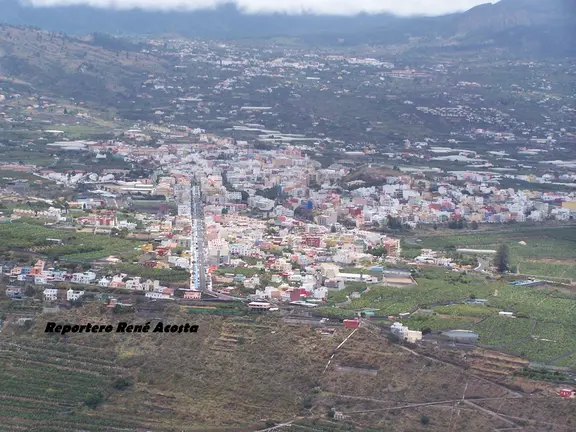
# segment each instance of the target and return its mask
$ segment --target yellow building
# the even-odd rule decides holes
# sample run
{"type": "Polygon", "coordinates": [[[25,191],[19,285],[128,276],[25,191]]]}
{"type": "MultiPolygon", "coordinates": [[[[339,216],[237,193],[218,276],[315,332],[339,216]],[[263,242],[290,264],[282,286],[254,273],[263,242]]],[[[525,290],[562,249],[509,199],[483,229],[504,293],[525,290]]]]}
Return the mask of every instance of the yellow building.
{"type": "Polygon", "coordinates": [[[153,245],[151,244],[144,244],[141,248],[144,253],[148,253],[153,251],[153,245]]]}
{"type": "Polygon", "coordinates": [[[566,201],[562,203],[562,208],[564,208],[568,209],[572,212],[576,212],[576,201],[566,201]]]}

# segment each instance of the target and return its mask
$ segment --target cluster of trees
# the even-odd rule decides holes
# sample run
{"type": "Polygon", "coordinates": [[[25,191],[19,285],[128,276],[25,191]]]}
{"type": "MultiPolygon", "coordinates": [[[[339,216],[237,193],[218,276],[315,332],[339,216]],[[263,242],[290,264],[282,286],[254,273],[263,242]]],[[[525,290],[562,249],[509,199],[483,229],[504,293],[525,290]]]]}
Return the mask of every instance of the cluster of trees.
{"type": "Polygon", "coordinates": [[[509,249],[506,244],[499,245],[499,247],[494,257],[493,264],[496,269],[499,273],[503,273],[507,272],[510,268],[510,264],[509,249]]]}
{"type": "Polygon", "coordinates": [[[386,224],[388,228],[393,229],[402,229],[403,227],[403,225],[400,219],[389,215],[387,218],[386,224]]]}
{"type": "Polygon", "coordinates": [[[367,251],[370,254],[377,257],[385,257],[387,253],[386,248],[382,246],[380,246],[378,247],[372,248],[367,251]]]}

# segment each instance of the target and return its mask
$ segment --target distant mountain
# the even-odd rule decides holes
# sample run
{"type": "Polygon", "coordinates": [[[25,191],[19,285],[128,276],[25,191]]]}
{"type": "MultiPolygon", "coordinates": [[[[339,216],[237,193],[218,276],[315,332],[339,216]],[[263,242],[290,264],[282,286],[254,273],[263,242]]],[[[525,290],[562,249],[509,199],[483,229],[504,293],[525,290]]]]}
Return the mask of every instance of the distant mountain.
{"type": "Polygon", "coordinates": [[[44,8],[36,8],[22,4],[17,0],[0,0],[0,22],[15,25],[25,25],[72,34],[85,34],[95,32],[103,32],[117,35],[168,34],[179,34],[184,36],[222,39],[255,38],[278,36],[296,37],[312,33],[328,32],[338,29],[344,32],[357,31],[370,27],[374,28],[395,19],[392,15],[384,14],[373,15],[361,14],[351,17],[336,16],[271,14],[261,15],[247,15],[242,13],[233,5],[224,5],[216,9],[185,12],[161,12],[136,9],[132,10],[118,10],[94,8],[86,6],[67,6],[44,8]]]}
{"type": "Polygon", "coordinates": [[[549,55],[576,55],[576,0],[502,0],[494,4],[489,3],[477,6],[465,12],[436,17],[417,17],[401,20],[391,21],[375,29],[371,28],[351,36],[354,42],[366,42],[375,44],[405,42],[416,39],[415,45],[422,50],[431,47],[450,49],[476,49],[503,48],[518,54],[524,54],[540,56],[549,55]]]}
{"type": "Polygon", "coordinates": [[[22,5],[16,0],[0,0],[0,22],[18,25],[25,25],[74,34],[85,34],[95,32],[130,35],[179,34],[183,36],[222,39],[263,38],[278,36],[297,37],[309,42],[322,43],[343,43],[405,44],[410,41],[421,49],[430,46],[449,49],[467,49],[497,47],[534,55],[576,55],[576,0],[502,0],[497,3],[480,5],[465,12],[436,17],[423,17],[401,18],[386,14],[371,15],[361,14],[351,17],[323,16],[308,14],[294,16],[282,14],[244,15],[234,5],[226,5],[213,10],[189,12],[152,12],[141,10],[126,10],[122,11],[92,8],[87,6],[75,6],[44,8],[34,8],[22,5]]]}

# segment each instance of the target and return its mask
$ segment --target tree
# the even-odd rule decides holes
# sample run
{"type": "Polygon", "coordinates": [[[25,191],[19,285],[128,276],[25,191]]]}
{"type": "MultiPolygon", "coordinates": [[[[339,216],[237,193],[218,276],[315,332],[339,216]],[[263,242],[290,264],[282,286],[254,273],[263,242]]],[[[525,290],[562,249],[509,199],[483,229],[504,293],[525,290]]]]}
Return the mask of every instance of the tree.
{"type": "Polygon", "coordinates": [[[493,264],[496,268],[499,273],[503,273],[507,271],[510,265],[509,262],[509,250],[507,244],[500,245],[494,258],[493,264]]]}
{"type": "Polygon", "coordinates": [[[29,285],[28,285],[25,290],[25,296],[28,297],[34,297],[36,293],[36,291],[33,286],[29,285]]]}
{"type": "Polygon", "coordinates": [[[386,256],[387,252],[385,247],[381,246],[379,247],[373,248],[368,251],[368,253],[374,256],[378,257],[382,257],[386,256]]]}
{"type": "Polygon", "coordinates": [[[399,218],[394,217],[392,216],[388,216],[387,219],[387,224],[388,228],[393,229],[400,229],[402,228],[402,224],[399,218]]]}
{"type": "Polygon", "coordinates": [[[472,221],[471,224],[471,229],[473,230],[477,230],[479,226],[478,222],[476,221],[472,221]]]}
{"type": "Polygon", "coordinates": [[[331,234],[332,233],[336,233],[337,231],[336,226],[334,225],[332,225],[330,229],[331,234]]]}

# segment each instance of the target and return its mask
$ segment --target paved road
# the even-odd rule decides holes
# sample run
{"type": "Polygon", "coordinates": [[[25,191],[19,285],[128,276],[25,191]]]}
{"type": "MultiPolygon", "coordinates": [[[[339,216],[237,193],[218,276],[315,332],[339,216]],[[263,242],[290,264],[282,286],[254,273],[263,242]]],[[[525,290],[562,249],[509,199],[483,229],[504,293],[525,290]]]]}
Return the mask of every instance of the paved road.
{"type": "Polygon", "coordinates": [[[193,178],[191,186],[191,218],[192,222],[191,239],[191,249],[192,271],[191,270],[193,289],[205,291],[210,288],[207,284],[207,272],[205,254],[206,245],[205,234],[204,217],[202,207],[200,187],[193,178]]]}

